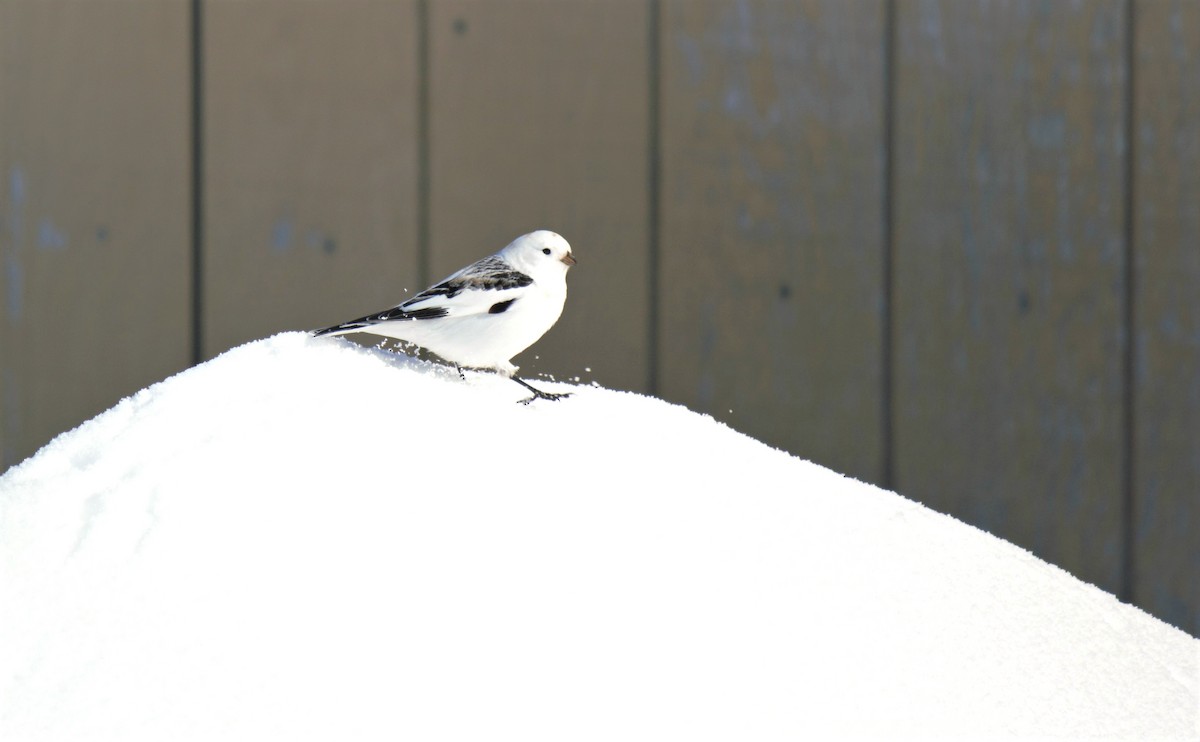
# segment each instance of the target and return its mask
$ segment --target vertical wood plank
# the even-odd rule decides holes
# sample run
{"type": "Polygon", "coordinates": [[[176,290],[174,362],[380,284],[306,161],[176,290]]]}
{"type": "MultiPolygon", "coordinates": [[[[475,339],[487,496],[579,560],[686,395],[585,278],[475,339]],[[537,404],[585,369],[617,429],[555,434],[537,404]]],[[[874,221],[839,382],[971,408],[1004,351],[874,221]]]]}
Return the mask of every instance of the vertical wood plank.
{"type": "Polygon", "coordinates": [[[417,23],[415,1],[367,0],[327,2],[208,0],[204,20],[205,107],[204,330],[203,351],[210,357],[233,345],[288,329],[312,329],[399,303],[405,288],[416,289],[417,189],[417,23]]]}
{"type": "Polygon", "coordinates": [[[1194,635],[1200,635],[1200,316],[1200,4],[1186,0],[1137,2],[1135,52],[1135,256],[1135,425],[1134,594],[1139,606],[1194,635]]]}
{"type": "Polygon", "coordinates": [[[516,359],[526,376],[542,372],[594,380],[611,387],[636,390],[647,388],[648,364],[648,29],[647,3],[641,0],[579,0],[567,3],[545,0],[499,3],[488,0],[449,0],[432,3],[430,37],[430,241],[432,281],[502,247],[518,235],[543,227],[557,231],[569,240],[580,262],[568,275],[569,297],[561,320],[544,338],[516,359]]]}
{"type": "Polygon", "coordinates": [[[80,0],[6,0],[0,4],[0,330],[0,453],[5,468],[30,454],[55,435],[114,404],[119,398],[185,367],[189,359],[190,298],[189,17],[186,1],[93,3],[80,0]]]}
{"type": "Polygon", "coordinates": [[[663,146],[662,207],[661,365],[663,394],[770,443],[863,479],[878,481],[881,471],[884,119],[883,2],[873,1],[748,2],[669,0],[664,6],[662,137],[663,146]]]}
{"type": "Polygon", "coordinates": [[[1012,541],[1110,592],[1121,589],[1121,570],[1124,241],[1124,11],[1119,0],[1067,3],[1018,0],[1004,3],[924,0],[899,3],[897,41],[895,242],[896,458],[900,491],[1012,541]]]}

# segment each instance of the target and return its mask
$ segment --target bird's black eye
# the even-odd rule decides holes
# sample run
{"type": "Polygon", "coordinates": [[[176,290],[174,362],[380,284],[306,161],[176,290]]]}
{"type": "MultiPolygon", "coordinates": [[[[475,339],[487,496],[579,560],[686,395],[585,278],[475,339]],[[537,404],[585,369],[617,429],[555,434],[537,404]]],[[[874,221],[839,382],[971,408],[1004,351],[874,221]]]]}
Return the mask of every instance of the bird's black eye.
{"type": "Polygon", "coordinates": [[[546,255],[550,255],[552,251],[548,248],[543,248],[542,252],[546,255]]]}

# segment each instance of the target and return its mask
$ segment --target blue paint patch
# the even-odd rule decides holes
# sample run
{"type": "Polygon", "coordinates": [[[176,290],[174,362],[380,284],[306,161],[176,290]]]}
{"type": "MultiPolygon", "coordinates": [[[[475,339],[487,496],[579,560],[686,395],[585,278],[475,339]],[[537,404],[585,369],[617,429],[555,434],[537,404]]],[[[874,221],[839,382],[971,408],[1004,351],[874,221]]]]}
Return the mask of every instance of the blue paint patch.
{"type": "Polygon", "coordinates": [[[27,194],[25,176],[23,170],[19,167],[11,167],[9,174],[9,191],[12,204],[17,207],[23,206],[26,202],[27,194]]]}
{"type": "Polygon", "coordinates": [[[1026,132],[1029,141],[1036,149],[1060,149],[1064,146],[1066,138],[1066,119],[1062,113],[1033,116],[1027,123],[1026,132]]]}
{"type": "Polygon", "coordinates": [[[55,251],[60,251],[65,249],[68,243],[68,237],[54,223],[47,219],[43,219],[39,222],[37,237],[37,247],[42,250],[55,251]]]}
{"type": "Polygon", "coordinates": [[[1159,321],[1159,329],[1161,336],[1174,342],[1179,341],[1183,335],[1183,326],[1177,313],[1168,310],[1159,321]]]}
{"type": "Polygon", "coordinates": [[[294,234],[294,227],[290,219],[286,218],[281,218],[276,221],[272,228],[270,244],[272,253],[283,253],[290,249],[294,234]]]}
{"type": "Polygon", "coordinates": [[[21,433],[21,396],[16,374],[12,368],[6,367],[0,372],[0,383],[2,387],[4,435],[0,436],[0,441],[6,442],[0,448],[0,464],[6,469],[18,463],[16,447],[7,443],[18,439],[21,433]]]}
{"type": "Polygon", "coordinates": [[[742,91],[738,88],[731,85],[727,88],[723,97],[723,106],[728,114],[737,116],[742,115],[746,112],[746,100],[742,91]]]}
{"type": "Polygon", "coordinates": [[[1096,13],[1091,31],[1090,41],[1094,51],[1101,53],[1114,51],[1114,47],[1120,38],[1121,32],[1119,25],[1119,15],[1115,13],[1096,13]]]}
{"type": "Polygon", "coordinates": [[[716,386],[715,380],[710,370],[705,370],[701,375],[697,389],[698,405],[701,412],[706,412],[711,408],[715,394],[716,386]]]}
{"type": "Polygon", "coordinates": [[[924,42],[928,44],[934,53],[934,58],[939,65],[945,66],[947,60],[943,40],[943,29],[939,5],[933,0],[925,0],[919,7],[919,26],[924,42]]]}
{"type": "Polygon", "coordinates": [[[1169,18],[1170,40],[1173,58],[1178,62],[1185,63],[1190,59],[1192,45],[1188,42],[1188,37],[1182,15],[1181,3],[1173,8],[1169,18]]]}

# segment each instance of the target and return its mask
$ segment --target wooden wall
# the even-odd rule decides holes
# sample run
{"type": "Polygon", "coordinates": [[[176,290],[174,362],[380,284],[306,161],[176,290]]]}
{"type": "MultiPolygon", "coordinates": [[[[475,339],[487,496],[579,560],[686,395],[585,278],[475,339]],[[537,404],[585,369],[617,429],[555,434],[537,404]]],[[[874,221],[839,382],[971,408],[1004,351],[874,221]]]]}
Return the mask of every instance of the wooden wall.
{"type": "Polygon", "coordinates": [[[883,308],[885,241],[884,216],[884,4],[833,0],[747,4],[687,2],[664,3],[662,19],[661,155],[658,391],[790,451],[867,480],[880,481],[883,473],[883,308]]]}
{"type": "Polygon", "coordinates": [[[1125,224],[1125,18],[1121,0],[1091,0],[1077,5],[1058,2],[900,4],[896,18],[895,217],[893,221],[896,481],[910,492],[934,492],[931,504],[993,531],[1009,533],[1037,553],[1053,553],[1089,583],[1119,586],[1123,567],[1123,452],[1125,224]]]}
{"type": "Polygon", "coordinates": [[[795,454],[905,494],[1015,542],[1184,629],[1200,635],[1200,121],[1200,4],[1189,0],[507,0],[5,0],[0,7],[0,444],[5,467],[134,390],[234,345],[283,330],[314,327],[377,309],[537,226],[562,231],[580,256],[563,320],[518,361],[526,373],[579,377],[680,402],[795,454]]]}
{"type": "Polygon", "coordinates": [[[2,0],[0,8],[0,310],[0,454],[6,469],[55,436],[115,403],[119,398],[185,367],[191,357],[191,202],[189,5],[184,1],[46,2],[42,0],[2,0]]]}

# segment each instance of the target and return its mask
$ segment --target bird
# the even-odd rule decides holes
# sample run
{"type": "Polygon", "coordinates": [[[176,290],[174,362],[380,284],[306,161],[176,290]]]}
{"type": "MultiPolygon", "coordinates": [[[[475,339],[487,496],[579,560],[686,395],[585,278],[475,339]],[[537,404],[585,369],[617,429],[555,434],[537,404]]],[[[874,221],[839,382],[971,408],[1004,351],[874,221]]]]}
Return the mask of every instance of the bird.
{"type": "Polygon", "coordinates": [[[560,318],[567,294],[566,273],[577,262],[569,243],[562,236],[549,230],[538,230],[518,237],[500,251],[476,261],[394,307],[312,332],[313,337],[363,332],[397,339],[425,348],[456,367],[464,380],[463,368],[495,372],[523,386],[534,395],[520,402],[527,405],[536,399],[559,400],[571,394],[540,391],[516,376],[517,368],[510,360],[541,338],[560,318]]]}

